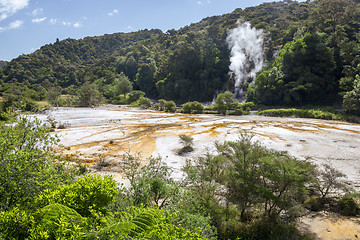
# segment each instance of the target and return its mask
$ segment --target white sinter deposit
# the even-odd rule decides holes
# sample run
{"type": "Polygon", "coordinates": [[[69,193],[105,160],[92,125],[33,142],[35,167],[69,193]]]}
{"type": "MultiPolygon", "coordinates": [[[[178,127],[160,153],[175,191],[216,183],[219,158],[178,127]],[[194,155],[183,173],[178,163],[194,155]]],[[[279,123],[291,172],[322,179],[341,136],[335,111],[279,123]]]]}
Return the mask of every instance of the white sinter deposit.
{"type": "Polygon", "coordinates": [[[47,112],[47,115],[39,115],[44,121],[49,116],[59,123],[65,125],[67,129],[57,129],[55,133],[59,135],[62,144],[71,148],[68,153],[78,153],[79,157],[94,165],[101,157],[107,161],[111,161],[113,166],[108,173],[116,176],[118,168],[121,164],[121,155],[125,152],[135,153],[141,151],[144,159],[152,155],[155,157],[160,155],[168,165],[174,169],[174,177],[178,179],[182,177],[182,167],[187,159],[204,155],[208,151],[214,151],[214,141],[237,140],[240,134],[244,131],[254,135],[254,140],[258,140],[264,146],[281,151],[286,151],[291,155],[301,159],[308,159],[318,164],[328,163],[347,175],[349,184],[360,190],[360,166],[359,162],[360,142],[360,125],[342,122],[311,119],[266,117],[254,115],[242,116],[193,115],[174,113],[168,113],[113,106],[104,106],[95,108],[61,108],[47,112]],[[182,134],[191,135],[194,139],[194,152],[179,157],[176,151],[182,148],[178,136],[182,134]]]}

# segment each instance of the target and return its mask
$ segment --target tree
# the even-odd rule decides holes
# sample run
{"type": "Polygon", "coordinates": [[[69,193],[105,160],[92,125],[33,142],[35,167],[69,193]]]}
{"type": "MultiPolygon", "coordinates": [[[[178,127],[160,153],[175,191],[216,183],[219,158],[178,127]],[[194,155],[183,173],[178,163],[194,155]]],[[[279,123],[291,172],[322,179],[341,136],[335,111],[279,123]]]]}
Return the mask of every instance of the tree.
{"type": "Polygon", "coordinates": [[[136,83],[142,91],[143,91],[148,95],[146,96],[155,97],[157,96],[157,92],[156,87],[154,80],[154,75],[157,69],[156,67],[156,63],[152,58],[150,62],[151,63],[141,64],[136,75],[136,83]]]}
{"type": "Polygon", "coordinates": [[[315,175],[317,179],[313,185],[316,191],[320,194],[320,197],[323,201],[332,190],[346,190],[343,178],[347,176],[328,164],[325,164],[320,167],[320,170],[315,171],[315,175]]]}
{"type": "Polygon", "coordinates": [[[228,92],[218,94],[215,100],[215,107],[219,114],[221,114],[225,115],[227,111],[228,110],[235,109],[238,104],[236,100],[233,98],[233,94],[229,91],[226,91],[228,92]]]}
{"type": "Polygon", "coordinates": [[[115,96],[122,94],[125,96],[125,94],[131,92],[132,90],[132,84],[127,76],[123,73],[121,73],[118,78],[114,79],[114,83],[113,83],[115,87],[115,96]]]}
{"type": "Polygon", "coordinates": [[[249,95],[249,100],[256,100],[261,103],[267,105],[273,104],[280,105],[296,105],[320,103],[325,104],[331,103],[335,100],[338,89],[338,84],[335,77],[335,64],[333,55],[331,51],[322,40],[321,36],[316,33],[306,33],[303,37],[288,43],[283,47],[270,70],[264,70],[256,79],[253,92],[249,95]]]}
{"type": "Polygon", "coordinates": [[[52,189],[56,188],[60,185],[71,181],[72,177],[70,168],[65,171],[65,166],[57,159],[60,159],[55,151],[58,142],[57,138],[53,137],[48,133],[49,129],[38,120],[30,119],[23,117],[12,125],[8,125],[0,123],[0,201],[0,209],[10,209],[17,205],[24,207],[30,205],[36,197],[46,189],[52,189]]]}
{"type": "Polygon", "coordinates": [[[95,84],[85,83],[84,85],[80,87],[77,91],[77,93],[79,100],[79,106],[85,107],[94,106],[98,105],[101,101],[102,99],[101,93],[98,90],[97,86],[95,84]]]}
{"type": "Polygon", "coordinates": [[[171,201],[179,192],[179,186],[171,177],[171,169],[163,162],[161,158],[148,158],[149,163],[143,166],[140,166],[140,157],[127,154],[123,156],[124,158],[124,162],[123,171],[126,177],[130,182],[130,188],[125,191],[127,196],[131,198],[132,204],[139,206],[143,205],[148,206],[154,203],[160,208],[163,208],[168,205],[171,201]]]}
{"type": "Polygon", "coordinates": [[[357,7],[355,2],[351,0],[322,0],[318,1],[311,14],[312,18],[316,21],[318,28],[323,31],[335,33],[336,28],[337,26],[346,24],[354,15],[357,7]]]}
{"type": "Polygon", "coordinates": [[[49,87],[46,93],[46,98],[51,104],[55,106],[59,106],[60,105],[61,89],[62,91],[61,87],[57,86],[58,87],[51,86],[53,87],[49,87]]]}
{"type": "MultiPolygon", "coordinates": [[[[305,194],[305,187],[312,179],[310,174],[314,167],[310,163],[297,160],[289,156],[282,152],[277,152],[267,149],[256,142],[253,142],[251,136],[243,134],[238,141],[227,141],[222,144],[218,143],[216,145],[217,155],[212,155],[208,154],[204,157],[200,158],[190,165],[186,166],[185,171],[192,179],[191,183],[194,187],[207,186],[212,186],[217,188],[212,190],[217,195],[210,198],[207,194],[207,199],[216,202],[208,205],[218,204],[228,207],[233,204],[239,210],[240,220],[245,223],[252,219],[252,213],[255,211],[259,213],[265,218],[276,219],[282,214],[289,213],[292,207],[302,201],[301,194],[305,194]],[[217,201],[224,201],[221,204],[217,201]]],[[[195,191],[202,192],[198,187],[195,191]]]]}
{"type": "Polygon", "coordinates": [[[343,105],[345,109],[347,112],[355,114],[360,115],[360,75],[357,75],[355,80],[354,83],[354,87],[352,91],[346,92],[343,98],[343,105]]]}

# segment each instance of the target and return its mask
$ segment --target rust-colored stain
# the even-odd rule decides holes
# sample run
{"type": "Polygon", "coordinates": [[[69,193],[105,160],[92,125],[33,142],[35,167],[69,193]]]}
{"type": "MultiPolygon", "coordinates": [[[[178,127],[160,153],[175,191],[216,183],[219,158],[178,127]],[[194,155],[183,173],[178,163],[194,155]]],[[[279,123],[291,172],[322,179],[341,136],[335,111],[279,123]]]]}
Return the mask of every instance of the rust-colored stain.
{"type": "MultiPolygon", "coordinates": [[[[287,141],[278,130],[287,130],[295,134],[311,132],[329,132],[326,130],[335,130],[347,132],[360,135],[360,131],[352,130],[336,126],[337,122],[319,121],[306,121],[279,119],[270,120],[266,118],[262,119],[247,117],[224,117],[215,115],[210,117],[203,115],[193,115],[178,113],[171,113],[157,112],[153,111],[149,114],[139,111],[133,111],[136,115],[122,119],[113,119],[105,120],[103,125],[98,125],[86,135],[87,128],[92,126],[77,127],[73,130],[79,129],[81,133],[78,139],[74,139],[74,142],[81,142],[81,144],[73,144],[70,151],[64,151],[68,153],[82,152],[81,161],[88,164],[96,163],[99,159],[98,154],[104,157],[120,159],[121,155],[125,153],[141,153],[144,158],[151,156],[158,148],[156,145],[156,139],[160,137],[173,138],[181,134],[193,136],[204,135],[198,138],[215,138],[221,135],[228,136],[238,134],[243,130],[259,137],[273,141],[287,141]],[[101,140],[100,136],[106,138],[101,140]]],[[[66,136],[71,139],[71,134],[66,136]]],[[[347,125],[345,122],[340,125],[347,125]]],[[[131,113],[132,111],[124,110],[131,113]]]]}
{"type": "Polygon", "coordinates": [[[333,125],[328,125],[322,124],[316,123],[318,124],[313,124],[320,128],[325,129],[330,129],[342,131],[355,134],[360,134],[360,131],[352,130],[350,129],[340,128],[333,125]]]}
{"type": "Polygon", "coordinates": [[[273,141],[282,140],[280,141],[285,141],[285,139],[275,134],[271,133],[261,133],[257,131],[256,132],[252,131],[250,132],[255,134],[253,135],[258,135],[262,137],[267,138],[273,141]]]}

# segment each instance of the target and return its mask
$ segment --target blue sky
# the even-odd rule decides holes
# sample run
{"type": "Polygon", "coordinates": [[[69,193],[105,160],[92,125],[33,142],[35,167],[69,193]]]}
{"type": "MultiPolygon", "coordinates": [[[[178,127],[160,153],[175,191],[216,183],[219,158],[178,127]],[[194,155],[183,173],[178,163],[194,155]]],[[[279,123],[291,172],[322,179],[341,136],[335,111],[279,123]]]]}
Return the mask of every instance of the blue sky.
{"type": "Polygon", "coordinates": [[[4,60],[8,61],[22,54],[27,54],[32,52],[46,44],[55,42],[56,38],[62,39],[69,38],[79,39],[88,36],[96,36],[118,32],[129,32],[141,29],[149,29],[158,28],[164,31],[171,29],[178,29],[185,26],[199,21],[205,17],[229,13],[238,8],[244,8],[261,4],[263,2],[272,2],[260,0],[151,0],[48,0],[0,0],[0,60],[4,60]]]}

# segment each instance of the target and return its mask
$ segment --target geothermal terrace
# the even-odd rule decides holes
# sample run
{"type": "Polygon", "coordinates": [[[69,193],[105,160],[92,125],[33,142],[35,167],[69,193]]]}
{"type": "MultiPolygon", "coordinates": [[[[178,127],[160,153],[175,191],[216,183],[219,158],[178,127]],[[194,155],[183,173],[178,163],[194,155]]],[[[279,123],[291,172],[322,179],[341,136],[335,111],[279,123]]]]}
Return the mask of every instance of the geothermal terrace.
{"type": "Polygon", "coordinates": [[[214,141],[236,140],[243,131],[254,135],[254,140],[260,141],[266,147],[281,151],[286,151],[291,155],[301,159],[307,159],[318,164],[328,163],[347,175],[347,183],[360,190],[360,125],[342,122],[310,119],[265,117],[255,115],[241,116],[191,115],[175,113],[168,113],[130,108],[121,106],[105,105],[97,108],[59,108],[48,111],[45,115],[37,115],[45,121],[48,116],[54,119],[60,124],[66,125],[66,129],[57,129],[56,133],[60,138],[62,144],[71,148],[65,153],[77,154],[82,160],[91,164],[101,159],[110,162],[112,167],[107,170],[107,174],[112,174],[117,180],[121,181],[121,177],[118,173],[121,155],[125,153],[135,154],[140,153],[144,160],[151,155],[155,157],[161,156],[167,164],[173,168],[173,176],[177,179],[183,178],[181,169],[187,159],[203,155],[207,151],[213,151],[214,141]],[[181,146],[179,139],[180,134],[191,135],[194,139],[194,145],[195,151],[181,156],[176,153],[181,146]]]}

